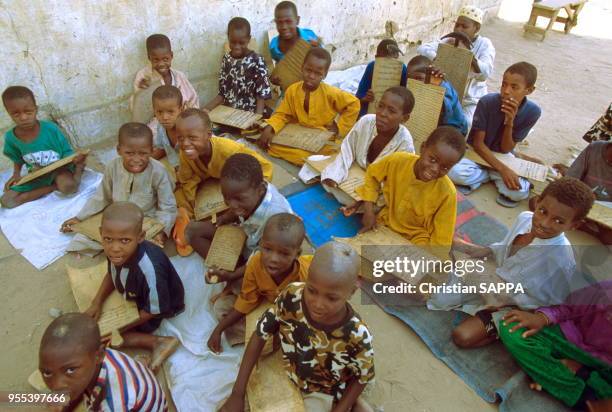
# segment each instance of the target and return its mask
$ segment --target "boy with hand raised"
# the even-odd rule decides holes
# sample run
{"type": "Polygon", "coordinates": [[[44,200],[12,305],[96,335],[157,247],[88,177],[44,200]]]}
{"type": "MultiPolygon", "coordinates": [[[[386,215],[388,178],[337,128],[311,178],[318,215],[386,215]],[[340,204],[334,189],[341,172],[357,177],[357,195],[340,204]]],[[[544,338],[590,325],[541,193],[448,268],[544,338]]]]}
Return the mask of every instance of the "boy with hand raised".
{"type": "Polygon", "coordinates": [[[491,167],[478,166],[474,161],[464,158],[449,172],[449,176],[463,194],[469,194],[483,183],[492,180],[495,184],[499,193],[496,201],[501,205],[507,207],[516,207],[520,201],[529,197],[530,184],[528,180],[521,177],[494,156],[493,152],[514,156],[512,152],[517,144],[525,139],[541,115],[541,108],[526,97],[536,89],[537,69],[528,62],[519,62],[510,66],[504,73],[500,93],[491,93],[481,98],[478,104],[468,142],[474,149],[491,167]]]}
{"type": "Polygon", "coordinates": [[[162,34],[153,34],[146,39],[147,58],[151,63],[137,72],[134,81],[134,93],[147,88],[156,81],[160,81],[162,85],[176,86],[181,92],[186,108],[199,108],[199,101],[197,93],[187,77],[184,73],[172,68],[172,62],[174,57],[170,40],[168,37],[162,34]]]}

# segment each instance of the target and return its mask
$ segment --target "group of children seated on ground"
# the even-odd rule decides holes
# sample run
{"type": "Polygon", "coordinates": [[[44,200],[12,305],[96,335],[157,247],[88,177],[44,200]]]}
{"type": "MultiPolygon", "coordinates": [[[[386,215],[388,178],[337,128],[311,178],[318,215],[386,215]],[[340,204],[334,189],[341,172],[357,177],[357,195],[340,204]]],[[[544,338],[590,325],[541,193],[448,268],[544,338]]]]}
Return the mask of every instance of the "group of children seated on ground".
{"type": "MultiPolygon", "coordinates": [[[[229,52],[224,55],[220,69],[218,94],[200,110],[197,94],[185,75],[171,67],[173,52],[167,36],[153,34],[145,42],[150,65],[136,74],[135,90],[160,82],[152,96],[154,118],[149,124],[127,123],[118,129],[117,158],[107,164],[101,184],[80,212],[62,224],[60,231],[70,233],[76,224],[101,212],[100,243],[81,234],[75,235],[67,250],[105,252],[109,269],[89,309],[83,314],[66,314],[53,321],[45,332],[40,345],[40,371],[49,389],[69,391],[72,408],[83,398],[91,410],[166,410],[167,402],[154,374],[179,345],[177,338],[153,335],[163,319],[176,316],[185,309],[183,283],[161,247],[172,237],[181,256],[195,252],[205,259],[217,228],[230,223],[243,228],[247,240],[234,272],[211,267],[204,276],[207,283],[226,282],[227,287],[211,308],[220,321],[207,340],[213,353],[222,353],[222,335],[232,345],[248,341],[236,382],[221,411],[243,411],[247,381],[266,341],[278,334],[290,379],[300,389],[307,411],[372,410],[360,395],[374,377],[373,336],[348,301],[356,290],[360,266],[357,252],[345,244],[329,241],[310,255],[301,255],[306,228],[287,200],[271,182],[274,165],[257,150],[228,138],[213,136],[208,112],[219,104],[263,114],[274,83],[261,56],[248,48],[251,27],[244,18],[233,18],[228,25],[229,52]],[[152,352],[147,366],[103,344],[96,322],[105,300],[114,289],[137,304],[141,321],[123,331],[123,347],[147,348],[152,352]],[[194,214],[197,190],[207,179],[217,179],[228,210],[213,220],[197,221],[194,214]],[[245,317],[263,302],[274,304],[261,315],[253,336],[245,336],[245,317]],[[148,240],[143,226],[148,218],[159,222],[164,228],[148,240]]],[[[354,163],[366,170],[364,185],[356,189],[361,201],[345,203],[344,214],[362,213],[363,233],[383,224],[418,246],[435,246],[462,251],[473,257],[494,256],[497,276],[508,282],[522,282],[526,293],[504,296],[504,303],[493,307],[478,296],[432,296],[427,303],[429,309],[458,309],[473,315],[454,329],[452,338],[459,347],[479,347],[499,338],[536,384],[568,405],[596,409],[612,399],[612,310],[606,295],[611,282],[579,289],[572,277],[578,272],[572,248],[564,232],[581,227],[595,199],[611,200],[612,142],[595,142],[585,149],[564,177],[552,182],[533,202],[533,212],[521,212],[504,240],[485,247],[454,238],[457,209],[456,183],[465,194],[492,179],[500,192],[499,202],[509,207],[528,196],[530,184],[499,161],[492,152],[511,154],[516,144],[526,138],[541,114],[538,106],[526,97],[535,89],[537,69],[527,62],[515,63],[504,72],[501,92],[486,94],[486,81],[492,70],[495,51],[489,39],[479,35],[484,13],[472,5],[461,9],[454,30],[474,54],[469,86],[462,103],[440,72],[430,68],[438,42],[423,45],[404,69],[402,85],[386,90],[373,114],[364,114],[374,98],[370,89],[374,63],[368,65],[356,97],[322,82],[331,66],[331,57],[312,30],[297,27],[299,16],[294,4],[285,0],[275,7],[275,20],[279,34],[270,43],[271,56],[278,62],[300,38],[313,43],[302,65],[303,79],[287,88],[278,106],[263,124],[258,145],[269,154],[301,166],[312,153],[272,143],[273,136],[289,123],[334,131],[339,147],[331,142],[317,154],[338,154],[321,175],[322,185],[334,194],[354,163]],[[446,91],[439,125],[416,152],[412,138],[405,125],[415,105],[414,96],[404,86],[406,78],[422,80],[429,69],[439,78],[446,91]],[[492,167],[486,168],[465,159],[466,135],[471,126],[467,141],[492,167]],[[376,204],[382,193],[384,206],[376,204]]],[[[3,104],[16,126],[5,134],[4,153],[15,165],[0,201],[5,208],[17,207],[56,190],[66,194],[77,192],[87,156],[77,156],[71,164],[24,185],[18,185],[24,163],[30,172],[74,153],[58,126],[38,119],[35,95],[24,86],[11,86],[2,93],[3,104]]],[[[398,58],[400,51],[394,40],[382,40],[376,55],[398,58]]]]}

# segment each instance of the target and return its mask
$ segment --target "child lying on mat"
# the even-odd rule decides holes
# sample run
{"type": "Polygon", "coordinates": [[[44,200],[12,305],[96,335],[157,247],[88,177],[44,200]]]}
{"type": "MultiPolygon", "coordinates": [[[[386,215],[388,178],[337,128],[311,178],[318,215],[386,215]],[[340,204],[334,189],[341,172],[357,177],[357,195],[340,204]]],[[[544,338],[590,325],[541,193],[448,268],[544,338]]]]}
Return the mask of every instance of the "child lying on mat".
{"type": "Polygon", "coordinates": [[[239,295],[228,294],[215,301],[213,309],[217,317],[220,321],[213,331],[208,341],[208,348],[217,354],[221,352],[221,336],[224,332],[230,345],[245,343],[245,316],[253,310],[265,299],[271,304],[288,284],[295,282],[304,282],[312,259],[311,255],[301,256],[301,246],[305,236],[304,224],[299,217],[289,213],[279,213],[269,218],[265,225],[262,237],[259,243],[259,251],[251,256],[247,263],[239,295]]]}
{"type": "MultiPolygon", "coordinates": [[[[111,203],[121,201],[131,201],[141,208],[146,216],[153,218],[164,225],[164,230],[154,237],[153,241],[162,247],[174,224],[177,212],[176,203],[173,193],[174,185],[171,181],[168,172],[161,162],[150,158],[153,150],[152,133],[146,125],[139,123],[126,123],[119,129],[117,150],[119,157],[112,160],[106,167],[103,179],[96,192],[87,202],[76,216],[64,222],[60,230],[65,233],[73,231],[71,226],[101,212],[111,203]]],[[[77,234],[67,247],[67,251],[76,251],[89,250],[99,251],[103,249],[99,243],[81,234],[77,234]]]]}
{"type": "MultiPolygon", "coordinates": [[[[486,247],[459,241],[454,244],[455,248],[477,258],[493,257],[497,267],[494,278],[504,282],[521,285],[523,291],[503,295],[479,296],[456,294],[436,294],[428,302],[428,309],[457,309],[472,315],[453,330],[453,341],[462,348],[479,347],[490,343],[498,338],[493,313],[505,306],[516,306],[527,309],[562,303],[570,292],[584,285],[582,277],[576,275],[576,265],[573,250],[564,232],[575,228],[580,225],[592,206],[594,199],[590,190],[584,183],[572,178],[563,178],[549,184],[537,200],[535,212],[524,212],[519,215],[509,232],[502,241],[486,247]]],[[[452,281],[458,280],[454,274],[452,281]]]]}
{"type": "Polygon", "coordinates": [[[167,163],[166,167],[169,171],[172,177],[176,180],[176,170],[179,164],[178,151],[178,134],[176,128],[176,122],[179,115],[184,108],[182,95],[179,89],[173,86],[164,85],[157,88],[152,95],[152,101],[154,117],[148,125],[153,134],[153,148],[152,157],[157,160],[167,163]]]}
{"type": "Polygon", "coordinates": [[[446,174],[461,158],[466,150],[464,138],[457,129],[447,126],[437,127],[422,145],[420,156],[413,154],[401,152],[391,154],[368,166],[364,185],[356,190],[363,200],[343,209],[346,215],[356,212],[358,208],[363,207],[362,232],[374,229],[377,223],[385,225],[404,236],[415,245],[424,245],[439,246],[450,249],[454,232],[457,204],[455,188],[446,174]],[[386,205],[376,214],[375,204],[382,190],[386,205]]]}
{"type": "MultiPolygon", "coordinates": [[[[368,113],[369,104],[374,102],[375,97],[371,88],[372,86],[372,80],[374,71],[375,61],[372,61],[367,65],[358,87],[357,91],[355,95],[360,101],[361,108],[359,114],[360,118],[368,113]]],[[[401,52],[396,41],[392,39],[383,39],[377,46],[375,58],[384,57],[395,59],[398,59],[401,52]]],[[[407,67],[404,63],[402,66],[402,73],[399,86],[406,86],[407,72],[407,67]]]]}
{"type": "Polygon", "coordinates": [[[499,329],[500,339],[521,367],[534,381],[530,386],[537,390],[543,389],[573,409],[596,411],[612,411],[612,281],[608,280],[579,290],[571,294],[563,305],[539,308],[535,312],[512,310],[505,315],[499,329]]]}
{"type": "Polygon", "coordinates": [[[38,109],[34,95],[28,88],[21,86],[10,86],[2,94],[2,101],[7,112],[16,126],[5,133],[3,153],[13,162],[13,174],[4,185],[4,193],[0,198],[0,204],[5,208],[13,208],[25,203],[38,199],[56,190],[64,194],[71,194],[77,191],[85,165],[86,155],[80,155],[75,158],[72,163],[31,181],[20,185],[15,184],[21,179],[21,169],[25,163],[29,172],[32,172],[73,154],[74,152],[68,141],[57,126],[53,122],[37,120],[37,113],[38,109]]]}
{"type": "Polygon", "coordinates": [[[293,213],[289,203],[273,184],[265,181],[260,163],[254,156],[246,153],[239,153],[231,156],[225,162],[220,174],[220,183],[224,201],[230,208],[220,216],[214,224],[210,221],[191,221],[185,231],[187,242],[201,257],[206,258],[217,227],[227,224],[239,224],[247,235],[246,244],[238,267],[232,272],[209,267],[207,280],[215,276],[222,282],[236,282],[236,290],[240,288],[239,283],[243,278],[245,270],[245,261],[255,250],[262,236],[266,222],[270,217],[279,213],[293,213]]]}
{"type": "MultiPolygon", "coordinates": [[[[302,126],[321,129],[325,129],[335,132],[338,138],[343,138],[353,126],[357,118],[360,106],[358,99],[349,93],[321,82],[326,76],[331,64],[331,55],[324,49],[316,47],[310,49],[305,58],[302,69],[304,80],[293,84],[287,88],[283,99],[271,117],[266,120],[266,125],[263,129],[257,143],[272,156],[281,158],[291,163],[301,166],[307,157],[314,154],[301,149],[278,145],[271,142],[275,134],[280,132],[288,123],[298,123],[302,126]]],[[[317,153],[327,155],[337,152],[337,148],[327,145],[317,153]]]]}
{"type": "Polygon", "coordinates": [[[101,341],[100,332],[97,324],[91,317],[78,313],[67,313],[54,320],[46,329],[41,340],[39,352],[39,370],[47,387],[53,392],[67,393],[71,402],[60,410],[72,411],[83,399],[89,411],[147,411],[162,412],[167,411],[167,403],[163,389],[152,371],[126,354],[109,348],[105,348],[101,341]]]}
{"type": "Polygon", "coordinates": [[[360,258],[350,246],[335,242],[330,242],[318,248],[311,263],[306,283],[291,283],[277,298],[274,305],[262,315],[245,351],[237,378],[230,397],[220,410],[226,412],[243,411],[247,382],[265,344],[276,333],[280,334],[281,346],[289,377],[302,393],[306,411],[372,411],[371,407],[360,396],[366,385],[374,379],[374,354],[372,346],[372,336],[363,320],[352,308],[348,301],[357,288],[356,282],[360,267],[360,258]]]}
{"type": "Polygon", "coordinates": [[[178,188],[175,193],[177,205],[179,209],[173,236],[177,246],[178,253],[185,257],[193,251],[186,240],[184,232],[194,214],[196,196],[199,185],[209,178],[220,178],[222,168],[229,157],[237,153],[246,153],[252,156],[260,163],[264,178],[268,181],[272,179],[273,164],[255,151],[230,139],[213,136],[208,114],[198,109],[187,109],[180,114],[177,121],[177,131],[181,149],[179,155],[179,169],[177,175],[178,188]]]}
{"type": "Polygon", "coordinates": [[[162,34],[153,34],[146,39],[146,43],[147,57],[150,64],[137,72],[134,81],[134,93],[142,89],[147,89],[153,82],[160,81],[162,85],[176,86],[180,91],[186,108],[199,108],[199,101],[197,93],[185,74],[171,67],[174,55],[172,49],[170,39],[166,36],[162,34]]]}
{"type": "Polygon", "coordinates": [[[219,105],[223,104],[235,108],[260,114],[264,113],[265,101],[272,98],[272,92],[268,76],[268,69],[262,56],[248,48],[251,37],[251,28],[247,19],[240,17],[235,17],[230,20],[227,27],[227,33],[230,51],[223,56],[219,73],[219,85],[218,94],[204,106],[203,110],[212,110],[219,105]]]}
{"type": "Polygon", "coordinates": [[[144,215],[138,206],[129,202],[117,202],[108,206],[104,212],[100,229],[104,250],[108,263],[108,271],[86,314],[97,320],[105,300],[115,289],[127,299],[135,301],[140,313],[140,320],[137,324],[131,325],[122,334],[124,341],[122,346],[148,349],[152,352],[149,366],[154,373],[162,364],[178,347],[179,341],[175,337],[157,336],[153,334],[163,319],[173,317],[184,310],[184,289],[180,278],[171,262],[160,247],[145,240],[142,225],[144,215]]]}

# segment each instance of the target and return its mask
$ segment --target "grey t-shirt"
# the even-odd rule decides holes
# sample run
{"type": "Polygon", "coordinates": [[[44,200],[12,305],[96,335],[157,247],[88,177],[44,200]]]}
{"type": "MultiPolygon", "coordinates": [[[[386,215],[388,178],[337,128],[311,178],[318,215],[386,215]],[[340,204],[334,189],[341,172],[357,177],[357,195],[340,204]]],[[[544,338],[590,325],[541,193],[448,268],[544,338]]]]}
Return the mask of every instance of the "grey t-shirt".
{"type": "Polygon", "coordinates": [[[592,188],[597,200],[604,201],[612,201],[612,164],[606,161],[606,150],[612,150],[612,142],[600,141],[595,141],[585,148],[568,170],[565,175],[576,178],[582,181],[592,188]]]}

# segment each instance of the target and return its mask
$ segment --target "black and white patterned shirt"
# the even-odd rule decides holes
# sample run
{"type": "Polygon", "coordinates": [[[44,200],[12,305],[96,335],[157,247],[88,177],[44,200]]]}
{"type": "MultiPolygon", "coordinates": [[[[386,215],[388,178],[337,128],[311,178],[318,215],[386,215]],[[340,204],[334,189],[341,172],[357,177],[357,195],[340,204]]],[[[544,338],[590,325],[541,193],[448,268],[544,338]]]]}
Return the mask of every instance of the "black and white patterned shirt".
{"type": "Polygon", "coordinates": [[[271,98],[271,88],[269,80],[267,67],[262,56],[251,50],[245,57],[238,59],[234,58],[228,53],[224,55],[222,61],[219,73],[219,93],[225,100],[225,104],[234,108],[254,112],[256,109],[256,102],[258,98],[266,100],[271,98]]]}

